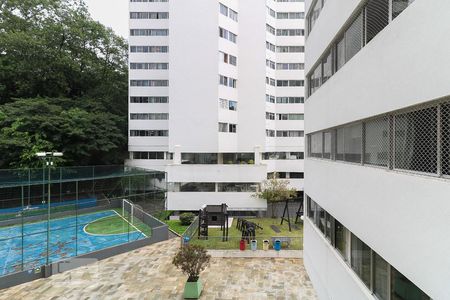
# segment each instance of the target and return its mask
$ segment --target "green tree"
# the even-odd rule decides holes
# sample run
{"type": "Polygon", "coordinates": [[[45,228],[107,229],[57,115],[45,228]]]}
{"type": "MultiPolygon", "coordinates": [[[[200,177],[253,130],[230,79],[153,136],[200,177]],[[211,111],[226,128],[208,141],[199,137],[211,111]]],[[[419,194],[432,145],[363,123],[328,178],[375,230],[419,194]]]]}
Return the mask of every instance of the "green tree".
{"type": "Polygon", "coordinates": [[[275,172],[273,177],[263,182],[260,190],[253,194],[253,197],[266,200],[268,204],[271,208],[271,217],[274,218],[276,217],[275,212],[275,203],[279,202],[294,198],[297,192],[294,188],[289,188],[289,180],[280,180],[275,172]]]}
{"type": "Polygon", "coordinates": [[[126,154],[127,126],[127,100],[128,94],[127,45],[124,39],[91,18],[82,0],[8,0],[0,2],[0,152],[0,167],[30,167],[35,165],[34,152],[45,150],[61,150],[65,152],[64,164],[99,164],[122,163],[126,154]]]}

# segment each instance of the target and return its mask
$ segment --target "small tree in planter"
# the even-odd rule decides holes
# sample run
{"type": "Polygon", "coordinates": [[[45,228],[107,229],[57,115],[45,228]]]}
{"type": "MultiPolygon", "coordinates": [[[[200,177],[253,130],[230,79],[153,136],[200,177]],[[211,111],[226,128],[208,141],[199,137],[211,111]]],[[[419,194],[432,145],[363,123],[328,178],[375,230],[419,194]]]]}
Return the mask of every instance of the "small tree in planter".
{"type": "Polygon", "coordinates": [[[270,203],[271,209],[271,217],[275,219],[275,203],[279,202],[294,198],[296,195],[296,190],[293,188],[289,188],[289,180],[282,180],[278,179],[277,173],[274,173],[272,178],[266,180],[262,183],[261,190],[252,195],[253,197],[266,200],[269,206],[270,203]]]}
{"type": "Polygon", "coordinates": [[[196,216],[192,213],[188,212],[186,213],[182,213],[180,216],[180,221],[181,225],[186,225],[184,226],[190,225],[193,221],[195,217],[196,216]]]}
{"type": "Polygon", "coordinates": [[[184,298],[191,299],[197,299],[200,297],[202,290],[202,286],[201,282],[199,278],[200,273],[208,266],[211,258],[204,247],[197,245],[186,245],[181,247],[173,259],[172,263],[178,268],[181,269],[184,274],[188,276],[188,279],[185,285],[184,294],[184,298]]]}

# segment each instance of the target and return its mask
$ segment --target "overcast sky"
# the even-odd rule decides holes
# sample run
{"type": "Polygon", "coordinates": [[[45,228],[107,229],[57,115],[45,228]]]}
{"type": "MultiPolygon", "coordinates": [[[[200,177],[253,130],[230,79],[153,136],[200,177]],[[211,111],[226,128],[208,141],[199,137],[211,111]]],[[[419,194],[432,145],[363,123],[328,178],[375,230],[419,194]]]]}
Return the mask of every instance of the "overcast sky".
{"type": "Polygon", "coordinates": [[[106,26],[111,28],[119,35],[123,36],[124,38],[128,38],[128,4],[129,0],[85,0],[85,1],[89,8],[92,17],[106,26]]]}

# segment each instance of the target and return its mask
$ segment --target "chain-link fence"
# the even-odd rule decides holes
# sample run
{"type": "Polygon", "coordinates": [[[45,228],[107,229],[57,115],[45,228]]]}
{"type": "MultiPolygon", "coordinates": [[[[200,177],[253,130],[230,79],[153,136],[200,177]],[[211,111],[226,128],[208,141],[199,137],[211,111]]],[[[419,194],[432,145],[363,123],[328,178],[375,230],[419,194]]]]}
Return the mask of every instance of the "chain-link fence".
{"type": "Polygon", "coordinates": [[[450,176],[450,100],[424,104],[357,122],[313,133],[308,136],[308,157],[320,158],[343,161],[365,165],[370,165],[436,176],[450,176]]]}
{"type": "Polygon", "coordinates": [[[152,201],[154,195],[165,194],[162,190],[156,187],[155,181],[159,181],[165,175],[158,172],[120,166],[93,166],[89,167],[80,167],[4,170],[0,170],[0,276],[30,269],[68,258],[111,247],[151,236],[151,229],[145,222],[146,216],[137,209],[134,214],[124,213],[122,202],[124,198],[134,202],[135,200],[152,201]]]}

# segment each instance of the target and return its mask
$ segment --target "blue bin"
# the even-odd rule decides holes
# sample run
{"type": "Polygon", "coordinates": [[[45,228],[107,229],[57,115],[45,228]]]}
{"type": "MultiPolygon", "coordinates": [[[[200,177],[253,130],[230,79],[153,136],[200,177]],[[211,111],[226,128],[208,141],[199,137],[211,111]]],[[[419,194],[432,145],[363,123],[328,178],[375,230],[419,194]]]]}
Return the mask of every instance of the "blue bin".
{"type": "Polygon", "coordinates": [[[188,245],[190,240],[190,237],[188,236],[184,236],[183,239],[183,243],[184,245],[188,245]]]}
{"type": "Polygon", "coordinates": [[[281,249],[281,240],[277,240],[279,239],[275,240],[274,244],[273,246],[275,251],[280,251],[281,249]]]}
{"type": "Polygon", "coordinates": [[[251,249],[252,251],[256,251],[257,249],[257,240],[251,240],[251,249]]]}

